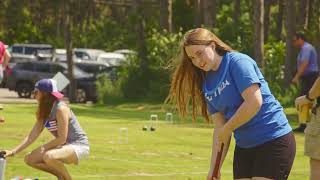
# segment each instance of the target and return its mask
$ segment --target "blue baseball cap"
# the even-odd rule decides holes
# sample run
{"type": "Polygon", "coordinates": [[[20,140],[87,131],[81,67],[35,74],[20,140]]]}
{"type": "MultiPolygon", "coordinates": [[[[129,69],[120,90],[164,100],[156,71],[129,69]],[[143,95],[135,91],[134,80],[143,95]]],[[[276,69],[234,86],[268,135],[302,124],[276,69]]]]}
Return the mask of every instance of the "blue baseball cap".
{"type": "Polygon", "coordinates": [[[64,95],[58,91],[57,86],[57,82],[53,79],[42,79],[38,81],[35,85],[35,89],[36,89],[41,91],[50,93],[58,99],[60,99],[64,97],[64,95]]]}

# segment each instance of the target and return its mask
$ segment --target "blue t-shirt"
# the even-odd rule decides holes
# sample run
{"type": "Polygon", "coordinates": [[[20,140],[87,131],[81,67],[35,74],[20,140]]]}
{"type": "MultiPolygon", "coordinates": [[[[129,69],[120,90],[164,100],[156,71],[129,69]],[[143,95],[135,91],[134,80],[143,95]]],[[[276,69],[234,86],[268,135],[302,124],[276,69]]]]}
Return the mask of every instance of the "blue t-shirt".
{"type": "Polygon", "coordinates": [[[297,67],[299,68],[301,64],[305,61],[308,61],[308,65],[303,74],[304,75],[306,75],[313,72],[317,72],[318,70],[317,53],[314,47],[310,44],[306,42],[305,42],[300,51],[298,55],[297,62],[297,67]]]}
{"type": "Polygon", "coordinates": [[[253,84],[259,84],[263,100],[262,105],[258,113],[249,121],[238,128],[234,132],[234,136],[236,140],[236,143],[239,147],[246,148],[254,147],[289,133],[292,129],[283,111],[282,107],[272,94],[269,89],[268,85],[254,60],[248,56],[244,54],[236,52],[229,52],[224,55],[221,63],[217,71],[209,71],[205,79],[203,86],[203,91],[206,98],[209,113],[213,114],[220,111],[228,121],[237,111],[237,110],[244,101],[241,95],[242,92],[253,84]]]}

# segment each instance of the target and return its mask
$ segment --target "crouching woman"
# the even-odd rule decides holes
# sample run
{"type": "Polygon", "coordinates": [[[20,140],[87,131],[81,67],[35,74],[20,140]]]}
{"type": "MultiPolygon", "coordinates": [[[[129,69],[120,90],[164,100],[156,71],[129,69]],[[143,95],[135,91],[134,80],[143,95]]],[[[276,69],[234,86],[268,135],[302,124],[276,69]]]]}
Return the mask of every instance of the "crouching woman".
{"type": "Polygon", "coordinates": [[[51,174],[55,176],[60,180],[68,180],[72,179],[70,174],[64,165],[65,164],[78,164],[81,159],[88,157],[89,153],[89,145],[87,136],[81,127],[75,116],[68,106],[62,101],[63,94],[58,91],[56,81],[52,79],[42,79],[35,84],[35,96],[38,103],[38,109],[36,113],[36,121],[30,133],[18,146],[11,150],[6,150],[6,156],[9,157],[14,155],[22,151],[34,142],[45,128],[55,137],[53,139],[37,148],[25,156],[25,163],[34,168],[51,174]]]}

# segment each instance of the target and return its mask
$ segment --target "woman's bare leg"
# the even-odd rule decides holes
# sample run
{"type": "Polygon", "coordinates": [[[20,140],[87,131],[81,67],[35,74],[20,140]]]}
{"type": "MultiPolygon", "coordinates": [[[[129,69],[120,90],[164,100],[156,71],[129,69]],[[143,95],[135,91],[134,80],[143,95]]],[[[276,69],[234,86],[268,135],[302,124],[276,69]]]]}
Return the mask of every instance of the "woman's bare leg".
{"type": "Polygon", "coordinates": [[[58,172],[59,176],[60,177],[61,177],[65,180],[70,180],[72,179],[71,176],[68,171],[64,165],[64,163],[69,164],[73,163],[77,163],[78,159],[74,149],[70,146],[67,145],[60,148],[50,150],[45,153],[43,157],[43,160],[47,166],[57,172],[58,172]]]}
{"type": "Polygon", "coordinates": [[[315,159],[310,158],[310,180],[319,180],[320,178],[320,161],[315,159]]]}
{"type": "Polygon", "coordinates": [[[33,151],[25,156],[24,160],[26,164],[36,169],[44,171],[51,174],[55,176],[59,179],[61,179],[62,178],[58,176],[61,175],[56,171],[53,169],[49,167],[44,163],[43,158],[44,153],[41,153],[40,148],[38,148],[33,151]]]}

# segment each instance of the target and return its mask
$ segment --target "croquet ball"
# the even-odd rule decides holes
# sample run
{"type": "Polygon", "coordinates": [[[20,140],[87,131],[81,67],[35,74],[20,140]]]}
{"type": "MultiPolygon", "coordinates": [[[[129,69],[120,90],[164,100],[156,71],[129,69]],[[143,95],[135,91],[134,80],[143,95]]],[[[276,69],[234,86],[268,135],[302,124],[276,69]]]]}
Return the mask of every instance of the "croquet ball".
{"type": "Polygon", "coordinates": [[[149,130],[148,129],[148,127],[147,126],[143,126],[142,130],[145,131],[149,130]]]}

